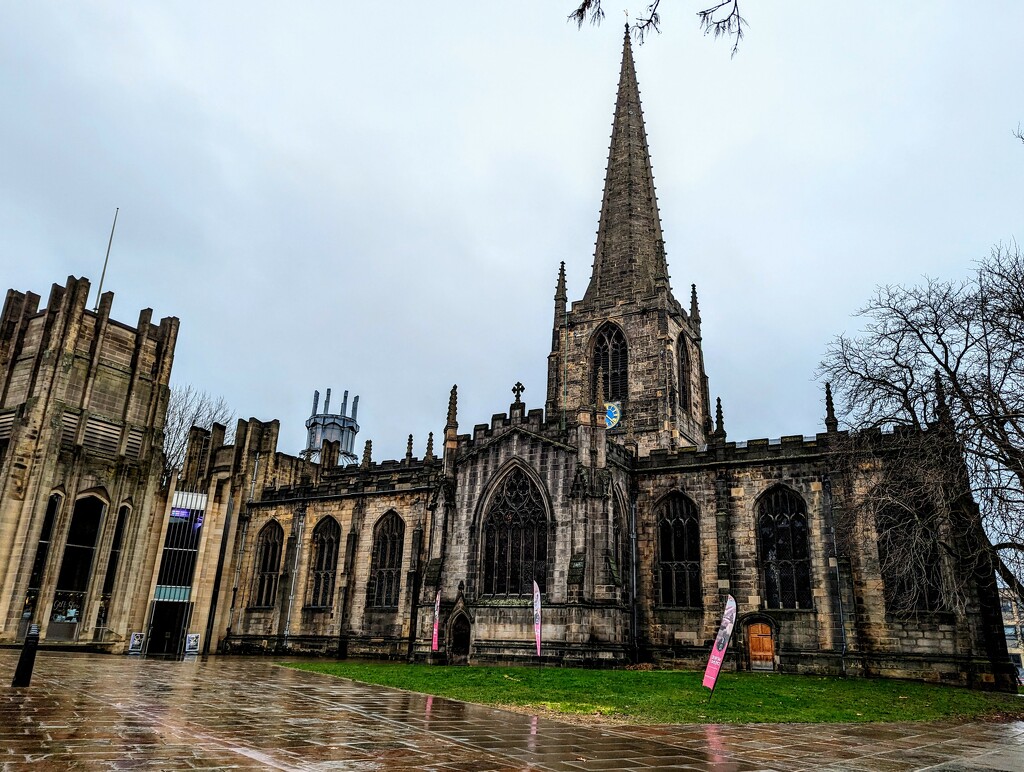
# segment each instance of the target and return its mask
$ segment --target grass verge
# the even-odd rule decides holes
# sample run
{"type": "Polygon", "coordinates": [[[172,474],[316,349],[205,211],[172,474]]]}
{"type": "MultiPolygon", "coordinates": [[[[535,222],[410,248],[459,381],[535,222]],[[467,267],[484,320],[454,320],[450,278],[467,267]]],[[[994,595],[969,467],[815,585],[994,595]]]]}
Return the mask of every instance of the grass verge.
{"type": "Polygon", "coordinates": [[[701,685],[702,673],[670,670],[658,671],[594,670],[563,668],[493,667],[448,667],[410,664],[346,661],[305,661],[283,663],[290,667],[380,685],[478,703],[609,721],[646,724],[675,723],[709,723],[872,722],[1015,717],[1024,719],[1024,698],[914,682],[726,672],[721,675],[712,699],[701,685]]]}

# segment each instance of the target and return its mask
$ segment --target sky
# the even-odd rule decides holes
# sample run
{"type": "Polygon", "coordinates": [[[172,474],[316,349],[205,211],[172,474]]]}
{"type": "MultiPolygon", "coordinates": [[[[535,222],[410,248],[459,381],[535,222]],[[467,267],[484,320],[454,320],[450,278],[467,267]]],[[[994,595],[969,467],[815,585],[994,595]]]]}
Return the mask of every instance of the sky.
{"type": "MultiPolygon", "coordinates": [[[[241,417],[281,420],[280,451],[301,451],[314,388],[360,395],[358,447],[371,438],[375,460],[403,457],[410,432],[421,456],[428,431],[441,437],[451,385],[458,384],[460,432],[509,409],[512,384],[522,381],[528,408],[543,407],[558,264],[565,260],[570,300],[581,298],[590,275],[621,52],[625,4],[605,0],[606,22],[580,30],[565,21],[573,0],[523,0],[517,3],[21,2],[0,0],[0,284],[44,296],[69,275],[99,280],[115,208],[120,208],[104,290],[115,292],[112,317],[134,325],[141,307],[182,320],[171,380],[223,396],[241,417]]],[[[668,0],[662,10],[663,32],[633,47],[674,291],[685,304],[691,282],[698,286],[710,396],[722,398],[729,440],[822,432],[824,395],[814,373],[830,338],[859,328],[855,312],[879,285],[963,277],[997,242],[1024,241],[1024,144],[1012,134],[1023,123],[1024,2],[993,0],[974,12],[961,2],[744,0],[747,34],[733,58],[730,43],[701,35],[695,14],[708,0],[668,0]]]]}

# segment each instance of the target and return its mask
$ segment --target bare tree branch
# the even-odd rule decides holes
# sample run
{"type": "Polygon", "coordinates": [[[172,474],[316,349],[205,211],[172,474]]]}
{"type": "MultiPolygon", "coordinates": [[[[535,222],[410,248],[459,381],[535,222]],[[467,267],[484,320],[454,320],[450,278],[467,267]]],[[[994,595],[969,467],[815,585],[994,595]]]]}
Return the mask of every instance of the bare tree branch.
{"type": "MultiPolygon", "coordinates": [[[[739,0],[724,0],[697,13],[701,29],[715,38],[722,37],[733,37],[732,56],[735,56],[744,35],[744,28],[747,24],[740,14],[739,0]]],[[[630,26],[639,43],[643,43],[645,36],[651,32],[660,33],[661,18],[659,8],[661,0],[650,0],[643,14],[635,18],[630,26]]],[[[588,21],[594,25],[600,24],[606,17],[600,0],[580,0],[580,4],[568,15],[568,21],[574,23],[580,28],[588,21]]]]}
{"type": "Polygon", "coordinates": [[[169,479],[181,469],[184,461],[189,431],[194,425],[208,430],[215,423],[223,424],[227,428],[226,441],[231,442],[234,429],[235,412],[231,409],[223,397],[214,397],[207,392],[198,390],[190,384],[180,386],[171,386],[164,432],[164,480],[169,479]]]}

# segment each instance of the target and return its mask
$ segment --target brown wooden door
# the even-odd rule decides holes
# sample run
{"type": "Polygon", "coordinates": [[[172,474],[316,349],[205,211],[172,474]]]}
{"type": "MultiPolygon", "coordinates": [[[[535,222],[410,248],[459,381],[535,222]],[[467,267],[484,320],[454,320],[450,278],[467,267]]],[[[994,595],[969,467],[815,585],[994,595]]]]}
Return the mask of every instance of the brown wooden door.
{"type": "Polygon", "coordinates": [[[774,670],[774,648],[771,629],[766,623],[753,623],[747,629],[747,636],[751,670],[774,670]]]}

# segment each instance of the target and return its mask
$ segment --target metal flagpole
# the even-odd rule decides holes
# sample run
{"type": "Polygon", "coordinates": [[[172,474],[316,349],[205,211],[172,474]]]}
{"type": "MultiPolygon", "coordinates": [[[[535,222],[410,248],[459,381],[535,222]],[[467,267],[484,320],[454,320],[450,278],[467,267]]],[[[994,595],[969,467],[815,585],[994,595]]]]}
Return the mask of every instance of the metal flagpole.
{"type": "Polygon", "coordinates": [[[101,295],[111,248],[119,207],[116,208],[111,231],[100,281],[97,294],[96,304],[93,311],[97,313],[101,295]]]}

